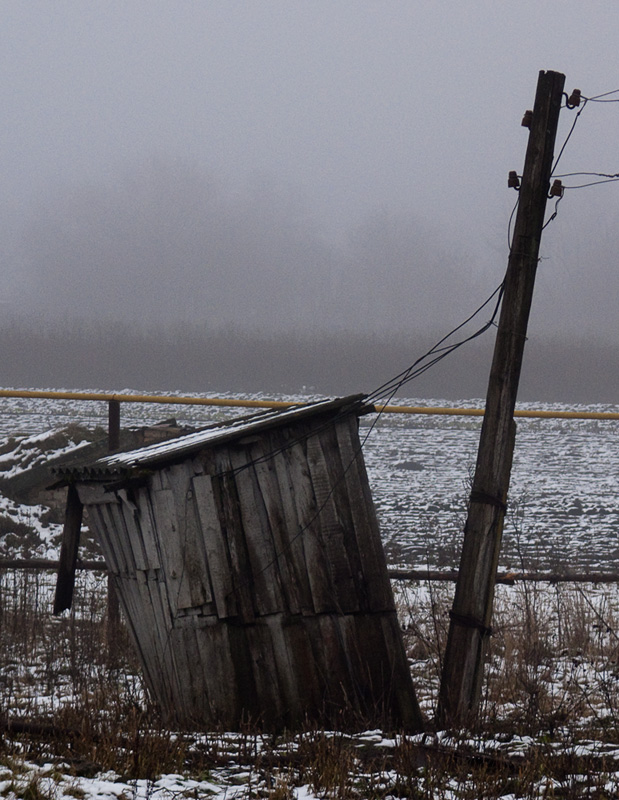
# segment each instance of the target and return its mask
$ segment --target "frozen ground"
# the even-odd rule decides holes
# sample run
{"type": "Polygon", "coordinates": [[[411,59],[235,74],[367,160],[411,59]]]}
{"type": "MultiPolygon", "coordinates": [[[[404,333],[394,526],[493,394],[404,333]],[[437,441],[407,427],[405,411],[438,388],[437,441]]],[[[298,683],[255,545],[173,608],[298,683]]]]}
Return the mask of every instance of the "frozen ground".
{"type": "MultiPolygon", "coordinates": [[[[488,670],[487,704],[494,715],[512,725],[532,709],[559,724],[569,710],[571,729],[541,736],[501,733],[457,744],[482,759],[508,759],[507,766],[520,774],[518,759],[537,770],[523,795],[508,781],[490,797],[619,796],[619,751],[616,746],[619,715],[617,660],[619,610],[616,587],[581,586],[570,594],[561,587],[528,588],[522,584],[497,589],[497,636],[488,670]],[[521,606],[526,612],[527,636],[512,632],[513,612],[521,606]],[[500,695],[501,675],[520,663],[508,696],[500,695]],[[517,661],[515,648],[534,639],[531,660],[517,661]],[[569,768],[546,769],[555,753],[568,758],[569,768]],[[593,741],[587,737],[596,725],[605,733],[593,741]],[[592,652],[592,640],[600,640],[599,656],[592,652]]],[[[277,754],[278,742],[223,733],[215,748],[224,758],[205,773],[168,771],[149,780],[130,780],[122,772],[78,771],[74,763],[29,758],[26,752],[0,759],[0,796],[36,799],[71,797],[81,800],[184,797],[243,798],[401,797],[416,796],[451,798],[482,796],[467,766],[461,778],[440,779],[440,792],[432,790],[432,772],[417,777],[414,763],[402,764],[402,758],[416,747],[453,746],[442,734],[396,740],[374,731],[351,738],[348,744],[361,755],[350,757],[339,781],[337,772],[329,788],[314,761],[304,763],[304,772],[272,768],[260,760],[260,747],[277,754]],[[369,769],[361,754],[371,747],[380,764],[369,769]]],[[[511,502],[501,566],[614,571],[619,527],[617,428],[618,422],[519,420],[511,502]]],[[[479,418],[386,416],[361,420],[366,462],[390,563],[456,567],[469,483],[481,427],[479,418]]],[[[51,655],[63,640],[61,626],[72,631],[73,617],[52,623],[48,640],[39,632],[45,657],[28,662],[19,656],[3,672],[5,706],[13,716],[57,712],[95,687],[97,659],[90,656],[67,673],[54,671],[51,655]]],[[[106,404],[2,399],[0,476],[44,459],[50,431],[78,422],[92,428],[108,424],[106,404]]],[[[438,659],[424,648],[435,628],[445,627],[451,586],[409,585],[398,590],[406,634],[411,640],[411,666],[423,710],[430,718],[437,702],[438,659]],[[439,599],[443,611],[428,615],[439,599]]],[[[245,413],[241,410],[182,406],[122,405],[123,425],[140,426],[174,416],[179,422],[198,425],[245,413]]],[[[43,506],[19,506],[0,495],[0,516],[39,530],[48,548],[32,554],[53,556],[60,524],[48,521],[43,506]]],[[[101,618],[102,589],[77,617],[88,622],[101,618]]],[[[303,736],[286,740],[283,761],[294,765],[303,736]]],[[[49,607],[49,585],[34,576],[37,606],[49,607]]],[[[329,767],[329,753],[337,753],[342,734],[332,732],[321,757],[329,767]]],[[[421,405],[422,400],[398,398],[400,404],[421,405]]],[[[128,695],[140,698],[139,681],[128,695]]],[[[426,404],[448,405],[440,399],[426,404]]],[[[82,580],[102,581],[94,575],[82,580]]]]}
{"type": "MultiPolygon", "coordinates": [[[[507,569],[590,570],[614,570],[619,554],[619,421],[519,420],[508,515],[500,566],[507,569]]],[[[389,562],[412,566],[457,567],[470,478],[474,465],[481,423],[480,418],[383,415],[377,420],[374,415],[361,419],[365,458],[389,562]]],[[[31,437],[30,442],[45,432],[77,421],[92,428],[108,424],[106,403],[13,399],[1,398],[0,437],[31,437]]],[[[122,424],[139,426],[174,416],[180,422],[196,426],[250,412],[241,409],[122,404],[122,424]]],[[[447,402],[398,397],[398,404],[422,405],[480,405],[480,401],[447,402]]],[[[617,407],[545,405],[530,405],[550,409],[613,410],[617,407]]],[[[19,518],[33,516],[32,510],[15,509],[19,518]]]]}

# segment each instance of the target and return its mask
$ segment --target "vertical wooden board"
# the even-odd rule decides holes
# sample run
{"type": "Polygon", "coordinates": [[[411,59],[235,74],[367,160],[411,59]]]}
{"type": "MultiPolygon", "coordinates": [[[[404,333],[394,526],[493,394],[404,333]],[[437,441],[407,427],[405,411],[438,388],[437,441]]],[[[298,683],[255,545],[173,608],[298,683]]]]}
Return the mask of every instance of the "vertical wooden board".
{"type": "Polygon", "coordinates": [[[279,455],[285,461],[290,480],[290,486],[296,509],[299,526],[298,536],[302,540],[309,585],[311,590],[313,607],[316,613],[337,611],[336,594],[332,585],[327,565],[327,555],[320,533],[318,518],[318,508],[311,483],[305,450],[301,442],[296,442],[279,455]]]}
{"type": "Polygon", "coordinates": [[[304,617],[304,624],[309,638],[323,697],[325,719],[329,724],[337,726],[345,712],[358,712],[358,703],[350,669],[339,628],[334,622],[334,615],[324,614],[312,617],[304,617]]]}
{"type": "Polygon", "coordinates": [[[176,710],[179,721],[197,724],[204,721],[208,713],[208,701],[204,679],[203,667],[196,637],[196,630],[191,626],[185,627],[175,627],[170,634],[170,643],[180,684],[180,690],[182,694],[182,707],[176,710]]]}
{"type": "Polygon", "coordinates": [[[116,584],[120,602],[140,659],[147,682],[157,699],[161,697],[161,678],[162,668],[157,645],[157,636],[153,623],[152,609],[148,595],[138,578],[136,573],[135,577],[123,576],[119,578],[116,584]]]}
{"type": "Polygon", "coordinates": [[[162,579],[156,581],[156,587],[158,591],[161,605],[162,613],[167,622],[166,628],[169,632],[173,625],[173,618],[177,610],[172,608],[169,586],[163,569],[158,572],[162,579]]]}
{"type": "Polygon", "coordinates": [[[275,548],[263,499],[260,493],[255,470],[251,464],[252,456],[248,451],[231,450],[230,455],[232,467],[236,470],[235,479],[239,501],[242,527],[252,575],[255,607],[260,615],[277,613],[286,609],[286,603],[282,591],[277,552],[275,548]]]}
{"type": "Polygon", "coordinates": [[[67,488],[67,494],[65,515],[55,592],[53,611],[55,615],[71,608],[73,596],[80,535],[84,507],[74,484],[70,484],[67,488]]]}
{"type": "MultiPolygon", "coordinates": [[[[311,607],[311,596],[304,596],[301,583],[303,578],[307,576],[306,568],[303,560],[303,571],[299,570],[292,549],[287,509],[290,503],[289,487],[285,485],[282,489],[279,482],[275,462],[281,457],[277,455],[267,460],[254,465],[255,475],[259,491],[263,500],[278,562],[282,591],[286,601],[286,606],[293,615],[311,607]],[[288,503],[283,496],[283,490],[288,494],[288,503]]],[[[296,531],[294,522],[291,531],[296,531]]],[[[296,513],[293,520],[296,524],[296,513]]]]}
{"type": "Polygon", "coordinates": [[[119,562],[119,555],[116,554],[108,533],[107,524],[101,513],[102,505],[92,505],[87,508],[89,528],[93,531],[101,547],[108,570],[115,576],[119,575],[121,570],[121,565],[119,562]]]}
{"type": "Polygon", "coordinates": [[[297,592],[299,606],[302,613],[307,614],[314,614],[314,608],[311,588],[306,561],[303,537],[303,531],[299,519],[294,490],[293,478],[287,464],[286,450],[290,444],[289,438],[282,431],[272,432],[271,441],[273,452],[277,451],[277,455],[270,461],[280,490],[281,510],[283,518],[283,524],[281,529],[282,547],[288,556],[290,569],[297,592]]]}
{"type": "Polygon", "coordinates": [[[323,452],[330,486],[333,493],[333,502],[337,510],[337,515],[343,531],[342,544],[346,548],[347,558],[355,585],[355,590],[360,612],[365,611],[370,607],[367,595],[367,586],[362,567],[362,563],[355,533],[355,529],[346,482],[346,467],[342,464],[335,425],[324,426],[318,434],[323,452]]]}
{"type": "Polygon", "coordinates": [[[223,619],[238,614],[231,572],[231,567],[225,538],[222,531],[214,495],[211,476],[206,475],[196,475],[192,481],[194,502],[200,526],[205,550],[208,569],[211,581],[212,593],[216,606],[218,616],[223,619]]]}
{"type": "Polygon", "coordinates": [[[174,494],[170,488],[153,489],[152,496],[156,535],[162,556],[162,567],[166,580],[169,604],[173,617],[177,612],[179,605],[186,608],[190,599],[186,590],[182,595],[184,572],[184,566],[179,539],[180,533],[174,494]]]}
{"type": "Polygon", "coordinates": [[[162,636],[164,639],[167,632],[162,626],[161,621],[157,612],[157,606],[153,601],[153,597],[151,593],[150,583],[144,571],[136,571],[136,581],[140,595],[140,602],[143,610],[143,614],[145,621],[145,628],[148,633],[149,639],[149,646],[152,650],[152,655],[153,666],[159,677],[163,670],[163,657],[162,636]]]}
{"type": "Polygon", "coordinates": [[[148,633],[141,620],[141,604],[139,598],[139,589],[137,589],[137,581],[132,577],[124,576],[113,579],[115,584],[121,606],[130,636],[136,648],[149,687],[157,701],[165,705],[171,694],[166,688],[170,682],[170,670],[169,666],[164,665],[160,672],[157,672],[157,662],[148,646],[148,633]]]}
{"type": "Polygon", "coordinates": [[[191,701],[191,689],[187,653],[186,628],[172,628],[168,635],[168,645],[166,649],[166,671],[169,677],[168,685],[169,699],[165,711],[166,720],[184,724],[194,721],[194,708],[191,701]]]}
{"type": "Polygon", "coordinates": [[[361,562],[368,589],[368,597],[372,611],[394,610],[393,595],[388,577],[386,561],[368,481],[358,434],[356,417],[350,416],[336,424],[336,432],[342,464],[346,472],[346,485],[361,562]]]}
{"type": "Polygon", "coordinates": [[[160,469],[154,471],[150,477],[151,491],[155,491],[163,489],[170,489],[167,471],[160,469]]]}
{"type": "Polygon", "coordinates": [[[171,663],[172,659],[170,636],[172,628],[172,621],[169,612],[169,608],[163,606],[160,592],[160,588],[163,584],[157,580],[155,572],[137,573],[138,582],[141,592],[142,602],[150,606],[150,618],[148,622],[152,636],[152,643],[159,672],[158,677],[158,682],[161,688],[161,702],[171,703],[175,695],[174,685],[174,669],[171,663]]]}
{"type": "Polygon", "coordinates": [[[320,438],[316,435],[307,439],[307,456],[312,484],[318,507],[318,519],[325,548],[328,568],[331,576],[331,581],[336,593],[338,610],[344,613],[356,612],[359,608],[356,585],[348,558],[343,527],[335,503],[334,488],[331,483],[325,455],[320,438]]]}
{"type": "Polygon", "coordinates": [[[363,615],[341,615],[337,620],[349,661],[357,694],[361,716],[370,725],[383,725],[389,717],[390,696],[392,684],[389,660],[385,652],[385,645],[379,615],[373,614],[363,615]]]}
{"type": "Polygon", "coordinates": [[[181,559],[183,563],[183,575],[179,598],[179,608],[198,608],[213,601],[210,578],[207,567],[205,548],[194,501],[193,472],[191,461],[186,461],[168,468],[170,486],[174,494],[179,531],[179,542],[181,549],[181,559]]]}
{"type": "Polygon", "coordinates": [[[163,646],[163,665],[162,674],[164,678],[164,689],[168,711],[167,718],[181,720],[186,717],[189,712],[188,700],[183,688],[183,667],[182,663],[183,657],[181,652],[181,664],[179,665],[177,657],[179,648],[179,643],[174,628],[170,628],[167,632],[163,646]]]}
{"type": "Polygon", "coordinates": [[[178,704],[179,708],[184,701],[181,696],[181,687],[179,677],[179,671],[176,664],[173,637],[173,625],[168,600],[168,595],[165,581],[156,580],[149,583],[153,604],[157,603],[157,590],[159,594],[160,603],[157,613],[158,618],[164,617],[165,628],[159,628],[159,647],[161,655],[162,671],[164,678],[164,690],[170,706],[178,704]]]}
{"type": "Polygon", "coordinates": [[[129,574],[135,574],[137,567],[136,554],[141,564],[145,564],[141,551],[139,541],[132,540],[132,535],[130,531],[127,527],[126,520],[120,500],[118,502],[106,505],[106,509],[113,528],[116,534],[116,546],[122,548],[126,561],[129,574]]]}
{"type": "Polygon", "coordinates": [[[385,643],[385,653],[390,663],[390,673],[392,677],[391,698],[391,707],[394,724],[398,724],[406,730],[418,731],[423,729],[424,725],[423,718],[418,703],[403,642],[401,629],[395,612],[386,612],[378,616],[382,629],[383,638],[385,643]]]}
{"type": "Polygon", "coordinates": [[[156,530],[151,503],[149,487],[138,487],[134,492],[135,503],[137,507],[139,516],[139,523],[145,552],[145,556],[148,570],[161,569],[161,557],[156,536],[156,530]]]}
{"type": "Polygon", "coordinates": [[[228,634],[228,627],[226,623],[216,622],[196,629],[195,633],[200,657],[200,664],[205,673],[208,695],[208,710],[211,724],[220,729],[237,729],[241,720],[241,708],[238,682],[235,678],[235,662],[232,656],[228,634]]]}
{"type": "Polygon", "coordinates": [[[292,674],[296,682],[296,691],[298,695],[298,708],[290,721],[293,726],[304,722],[306,718],[316,721],[322,721],[324,710],[324,684],[321,680],[305,622],[305,618],[301,616],[287,616],[281,620],[281,630],[285,645],[291,665],[292,674]]]}
{"type": "Polygon", "coordinates": [[[125,489],[119,489],[116,494],[120,501],[120,509],[124,522],[129,544],[131,548],[135,564],[136,570],[147,570],[149,567],[145,552],[141,529],[139,525],[139,513],[136,505],[129,498],[125,489]]]}
{"type": "Polygon", "coordinates": [[[274,729],[282,726],[286,713],[282,693],[282,687],[270,631],[264,619],[257,619],[254,625],[246,626],[246,634],[250,655],[250,662],[256,687],[258,717],[255,721],[269,729],[274,729]]]}
{"type": "Polygon", "coordinates": [[[252,577],[245,539],[243,534],[239,500],[234,477],[227,452],[219,451],[217,455],[217,475],[213,477],[213,490],[222,532],[225,538],[230,559],[231,574],[238,613],[242,622],[249,623],[255,619],[254,595],[252,577]]]}
{"type": "Polygon", "coordinates": [[[116,507],[116,503],[102,505],[98,507],[100,517],[105,526],[110,547],[114,551],[121,575],[135,574],[135,565],[132,554],[126,540],[126,535],[124,531],[124,522],[119,530],[118,516],[116,507]]]}
{"type": "Polygon", "coordinates": [[[289,727],[296,721],[302,721],[303,711],[302,695],[299,684],[298,664],[290,648],[291,641],[284,631],[285,620],[289,617],[285,614],[278,614],[265,617],[263,623],[270,639],[275,661],[275,667],[279,680],[279,690],[281,697],[284,716],[282,722],[289,727]]]}

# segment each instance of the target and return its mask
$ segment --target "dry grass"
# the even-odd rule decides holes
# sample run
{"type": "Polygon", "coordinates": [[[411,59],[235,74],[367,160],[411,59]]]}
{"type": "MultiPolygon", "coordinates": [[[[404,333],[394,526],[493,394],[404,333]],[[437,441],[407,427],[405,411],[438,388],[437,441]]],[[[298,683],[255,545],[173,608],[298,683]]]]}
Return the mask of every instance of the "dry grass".
{"type": "MultiPolygon", "coordinates": [[[[0,749],[0,762],[7,774],[0,794],[43,800],[41,782],[19,778],[18,767],[28,759],[62,763],[74,777],[111,769],[124,780],[155,779],[164,772],[216,777],[221,784],[245,782],[252,795],[283,800],[294,796],[294,788],[304,784],[315,797],[362,798],[605,797],[619,772],[619,755],[608,744],[619,741],[619,594],[616,587],[521,585],[497,588],[495,623],[481,712],[476,730],[450,736],[397,737],[388,743],[381,734],[357,736],[313,730],[290,736],[266,737],[250,731],[235,735],[169,732],[162,724],[157,711],[146,698],[130,644],[122,630],[111,653],[105,617],[105,579],[81,575],[74,610],[67,618],[55,619],[49,615],[52,579],[39,572],[6,573],[0,576],[0,697],[6,718],[39,724],[28,732],[6,732],[0,749]]],[[[396,586],[406,644],[422,708],[431,724],[437,697],[452,589],[446,584],[401,584],[396,586]]]]}

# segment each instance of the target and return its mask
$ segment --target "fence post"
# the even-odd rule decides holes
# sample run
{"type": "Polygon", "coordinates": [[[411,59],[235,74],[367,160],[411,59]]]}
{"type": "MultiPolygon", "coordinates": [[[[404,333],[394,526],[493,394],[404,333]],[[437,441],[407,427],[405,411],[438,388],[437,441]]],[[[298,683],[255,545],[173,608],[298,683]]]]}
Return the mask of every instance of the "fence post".
{"type": "Polygon", "coordinates": [[[120,445],[120,402],[115,399],[110,399],[108,403],[108,451],[111,452],[118,450],[120,445]]]}

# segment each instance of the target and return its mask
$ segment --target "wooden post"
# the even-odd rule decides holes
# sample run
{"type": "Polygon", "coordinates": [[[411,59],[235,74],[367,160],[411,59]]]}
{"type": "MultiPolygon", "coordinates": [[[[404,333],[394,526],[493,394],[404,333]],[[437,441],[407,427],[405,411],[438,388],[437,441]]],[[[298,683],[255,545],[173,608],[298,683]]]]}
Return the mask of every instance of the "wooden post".
{"type": "Polygon", "coordinates": [[[120,445],[120,401],[113,399],[108,402],[108,451],[113,452],[119,449],[120,445]]]}
{"type": "Polygon", "coordinates": [[[459,575],[452,610],[437,713],[437,723],[442,727],[467,724],[474,719],[479,703],[487,639],[490,633],[495,581],[499,555],[515,439],[514,412],[536,271],[565,76],[559,73],[540,71],[520,192],[520,198],[504,286],[504,294],[488,388],[485,413],[465,530],[459,575]]]}
{"type": "Polygon", "coordinates": [[[55,616],[71,608],[74,586],[83,508],[75,484],[69,484],[67,494],[67,500],[58,571],[53,611],[55,616]]]}

